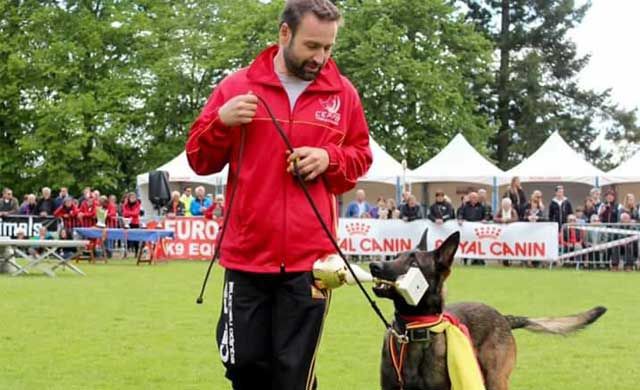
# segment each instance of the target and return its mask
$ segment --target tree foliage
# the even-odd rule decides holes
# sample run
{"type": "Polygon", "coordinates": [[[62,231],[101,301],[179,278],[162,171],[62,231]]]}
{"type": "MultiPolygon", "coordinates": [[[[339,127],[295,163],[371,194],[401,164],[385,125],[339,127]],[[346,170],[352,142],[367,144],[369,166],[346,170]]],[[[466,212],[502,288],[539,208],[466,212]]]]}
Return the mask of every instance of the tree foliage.
{"type": "Polygon", "coordinates": [[[589,2],[578,7],[573,0],[555,0],[551,1],[529,0],[465,0],[452,2],[466,5],[466,18],[474,23],[478,30],[494,42],[499,59],[494,80],[486,86],[491,90],[492,98],[483,99],[486,104],[484,108],[499,129],[491,144],[496,159],[502,168],[510,168],[537,149],[552,132],[559,131],[565,139],[585,155],[588,159],[604,168],[609,168],[610,156],[599,149],[592,150],[591,146],[604,125],[607,138],[614,141],[621,140],[638,141],[640,135],[634,111],[626,111],[610,101],[610,90],[600,92],[582,89],[578,84],[577,75],[588,64],[589,56],[579,56],[568,32],[580,23],[590,6],[589,2]]]}

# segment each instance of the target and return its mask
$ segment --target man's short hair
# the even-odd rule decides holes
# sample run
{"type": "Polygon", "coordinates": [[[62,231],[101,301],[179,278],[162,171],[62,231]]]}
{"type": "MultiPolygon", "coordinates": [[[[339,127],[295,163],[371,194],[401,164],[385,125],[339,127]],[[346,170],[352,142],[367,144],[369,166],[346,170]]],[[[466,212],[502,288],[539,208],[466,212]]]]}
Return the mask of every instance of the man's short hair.
{"type": "Polygon", "coordinates": [[[296,32],[298,25],[305,14],[312,13],[321,21],[341,21],[341,15],[337,7],[330,0],[287,0],[281,17],[280,24],[286,23],[294,36],[296,32]]]}

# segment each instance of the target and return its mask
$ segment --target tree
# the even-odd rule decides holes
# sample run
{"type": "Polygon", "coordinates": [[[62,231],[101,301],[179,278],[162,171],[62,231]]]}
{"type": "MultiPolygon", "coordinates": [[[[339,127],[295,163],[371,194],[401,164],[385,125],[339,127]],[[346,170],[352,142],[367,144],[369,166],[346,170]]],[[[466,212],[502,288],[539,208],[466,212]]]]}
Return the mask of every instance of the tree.
{"type": "Polygon", "coordinates": [[[608,140],[639,140],[640,136],[635,111],[625,111],[610,101],[609,91],[598,92],[579,88],[576,75],[587,65],[589,57],[578,57],[575,44],[568,37],[568,32],[579,24],[590,7],[589,3],[576,8],[573,0],[542,1],[538,0],[466,0],[452,2],[465,4],[467,19],[474,22],[477,29],[494,42],[499,54],[499,63],[494,81],[487,84],[492,96],[484,108],[498,128],[492,143],[495,158],[502,169],[508,169],[536,150],[552,132],[558,130],[564,138],[591,160],[603,168],[610,168],[610,155],[605,155],[600,149],[592,150],[591,146],[604,124],[608,140]],[[499,22],[499,29],[494,26],[499,22]]]}
{"type": "Polygon", "coordinates": [[[406,0],[383,0],[372,2],[354,1],[341,1],[345,24],[339,35],[334,57],[344,73],[354,82],[361,94],[371,132],[377,141],[398,160],[406,159],[410,167],[418,166],[439,151],[456,133],[461,132],[475,145],[481,146],[492,131],[473,90],[474,85],[485,83],[490,74],[491,47],[490,42],[474,31],[473,25],[465,22],[454,13],[454,8],[439,0],[414,1],[406,0]]]}

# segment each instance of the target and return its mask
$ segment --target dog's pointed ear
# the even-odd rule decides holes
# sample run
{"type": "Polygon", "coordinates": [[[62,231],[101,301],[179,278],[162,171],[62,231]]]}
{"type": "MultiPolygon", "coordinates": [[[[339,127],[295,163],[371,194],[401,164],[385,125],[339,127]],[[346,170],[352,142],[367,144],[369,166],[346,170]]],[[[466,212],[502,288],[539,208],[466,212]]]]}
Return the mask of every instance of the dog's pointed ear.
{"type": "Polygon", "coordinates": [[[460,240],[460,232],[454,232],[443,242],[436,252],[436,257],[438,264],[442,266],[446,269],[450,269],[453,263],[455,254],[458,248],[460,240]]]}
{"type": "Polygon", "coordinates": [[[421,251],[427,251],[427,242],[428,232],[428,228],[426,228],[423,233],[419,243],[418,244],[416,250],[421,251]]]}

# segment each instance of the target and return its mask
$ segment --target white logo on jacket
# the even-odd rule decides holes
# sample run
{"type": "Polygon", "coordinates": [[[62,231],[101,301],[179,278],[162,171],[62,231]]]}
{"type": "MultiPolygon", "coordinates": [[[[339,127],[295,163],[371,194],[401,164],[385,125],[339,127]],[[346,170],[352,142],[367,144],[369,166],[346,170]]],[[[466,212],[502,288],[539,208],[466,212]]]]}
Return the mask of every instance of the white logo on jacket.
{"type": "Polygon", "coordinates": [[[316,120],[329,123],[338,126],[341,116],[339,112],[338,112],[341,106],[340,96],[334,95],[326,99],[319,99],[320,103],[324,110],[325,111],[316,111],[315,116],[316,120]]]}

